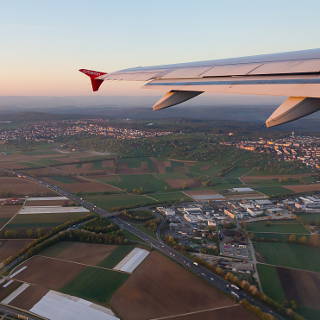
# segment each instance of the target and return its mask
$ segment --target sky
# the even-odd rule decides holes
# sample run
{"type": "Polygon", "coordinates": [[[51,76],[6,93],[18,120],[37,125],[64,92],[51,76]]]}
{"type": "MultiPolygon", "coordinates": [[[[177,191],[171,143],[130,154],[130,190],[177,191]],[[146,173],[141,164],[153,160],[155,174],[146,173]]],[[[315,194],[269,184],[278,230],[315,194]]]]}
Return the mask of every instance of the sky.
{"type": "MultiPolygon", "coordinates": [[[[261,1],[235,0],[222,1],[210,0],[134,0],[42,0],[14,1],[0,0],[0,37],[1,41],[0,56],[0,96],[93,96],[88,79],[76,70],[83,68],[109,72],[129,67],[194,61],[315,48],[320,47],[319,40],[320,21],[318,16],[320,9],[320,1],[312,0],[299,1],[276,0],[261,1]]],[[[101,90],[95,95],[104,96],[133,96],[158,95],[150,90],[141,89],[142,82],[113,82],[103,83],[101,90]]]]}

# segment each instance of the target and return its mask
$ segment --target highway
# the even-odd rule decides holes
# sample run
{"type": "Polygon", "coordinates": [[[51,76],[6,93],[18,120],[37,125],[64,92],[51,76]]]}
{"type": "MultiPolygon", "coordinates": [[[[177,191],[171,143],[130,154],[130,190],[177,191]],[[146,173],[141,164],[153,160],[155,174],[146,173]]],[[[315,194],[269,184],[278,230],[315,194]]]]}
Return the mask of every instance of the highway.
{"type": "Polygon", "coordinates": [[[32,320],[44,320],[48,319],[41,316],[36,315],[33,313],[28,312],[17,308],[0,303],[0,310],[3,314],[3,315],[15,317],[13,318],[15,319],[19,318],[17,319],[32,320]]]}
{"type": "Polygon", "coordinates": [[[274,311],[266,304],[250,295],[245,291],[237,287],[232,285],[227,281],[221,277],[202,266],[194,262],[169,246],[159,239],[154,238],[151,236],[138,229],[129,223],[116,216],[117,213],[111,213],[76,195],[64,190],[57,186],[33,177],[32,176],[28,176],[23,173],[13,172],[19,177],[28,179],[41,185],[55,192],[72,200],[76,203],[99,215],[110,219],[114,223],[119,226],[120,229],[126,230],[133,234],[166,256],[178,263],[210,284],[230,296],[231,296],[237,301],[245,299],[253,305],[258,306],[263,311],[271,314],[278,319],[284,320],[287,319],[274,311]]]}

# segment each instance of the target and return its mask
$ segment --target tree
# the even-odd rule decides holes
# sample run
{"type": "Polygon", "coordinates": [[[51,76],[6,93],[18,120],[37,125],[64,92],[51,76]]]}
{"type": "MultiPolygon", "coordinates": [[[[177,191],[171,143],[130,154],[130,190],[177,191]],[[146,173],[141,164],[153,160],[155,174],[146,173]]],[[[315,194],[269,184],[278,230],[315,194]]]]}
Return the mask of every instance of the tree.
{"type": "Polygon", "coordinates": [[[288,241],[291,242],[296,242],[297,240],[296,234],[291,234],[290,236],[289,234],[288,241]]]}

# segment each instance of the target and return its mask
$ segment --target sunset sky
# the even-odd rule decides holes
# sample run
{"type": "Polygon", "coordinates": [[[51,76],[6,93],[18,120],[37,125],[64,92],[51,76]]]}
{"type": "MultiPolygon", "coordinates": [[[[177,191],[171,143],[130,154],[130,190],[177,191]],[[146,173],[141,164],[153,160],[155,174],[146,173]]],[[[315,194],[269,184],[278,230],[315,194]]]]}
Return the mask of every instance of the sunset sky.
{"type": "MultiPolygon", "coordinates": [[[[77,71],[80,67],[109,72],[128,67],[182,62],[305,49],[320,47],[319,40],[320,22],[319,18],[320,2],[311,0],[301,1],[284,0],[254,1],[173,0],[167,1],[139,0],[133,1],[85,0],[44,0],[8,1],[0,0],[0,30],[1,48],[0,53],[1,63],[0,96],[71,96],[92,95],[88,79],[77,71]]],[[[149,95],[154,93],[139,88],[143,83],[105,82],[98,95],[149,95]]]]}

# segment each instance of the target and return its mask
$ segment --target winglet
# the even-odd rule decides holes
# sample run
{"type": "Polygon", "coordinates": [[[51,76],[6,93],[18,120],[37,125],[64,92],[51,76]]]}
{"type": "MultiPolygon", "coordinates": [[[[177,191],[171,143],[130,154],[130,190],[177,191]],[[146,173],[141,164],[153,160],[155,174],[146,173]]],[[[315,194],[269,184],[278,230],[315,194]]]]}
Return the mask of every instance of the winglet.
{"type": "Polygon", "coordinates": [[[79,71],[85,74],[90,77],[93,91],[97,91],[103,82],[105,80],[99,79],[95,79],[103,75],[107,74],[108,73],[84,69],[79,69],[79,71]]]}

